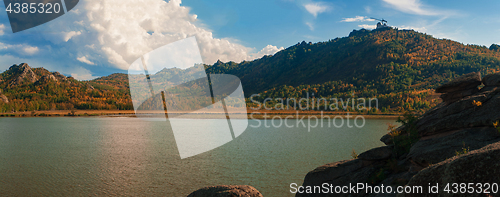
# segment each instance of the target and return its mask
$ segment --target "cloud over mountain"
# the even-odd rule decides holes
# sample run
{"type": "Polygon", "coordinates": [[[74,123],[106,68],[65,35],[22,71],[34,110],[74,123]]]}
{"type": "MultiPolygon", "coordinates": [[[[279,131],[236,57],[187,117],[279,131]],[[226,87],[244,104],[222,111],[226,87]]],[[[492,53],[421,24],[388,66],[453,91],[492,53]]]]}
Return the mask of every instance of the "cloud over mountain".
{"type": "Polygon", "coordinates": [[[60,29],[67,34],[60,38],[65,42],[69,41],[78,46],[93,46],[91,47],[71,47],[76,49],[75,53],[79,56],[79,61],[89,64],[88,58],[102,58],[101,64],[108,63],[119,69],[127,70],[130,63],[144,54],[164,45],[193,36],[195,36],[205,63],[210,64],[215,62],[219,59],[223,61],[236,61],[249,60],[274,53],[278,50],[270,50],[269,46],[256,53],[252,53],[252,49],[225,38],[215,38],[210,30],[204,27],[204,25],[197,21],[197,15],[191,13],[188,7],[181,6],[181,0],[172,0],[168,2],[161,0],[140,0],[134,1],[112,0],[103,1],[89,0],[82,1],[75,12],[71,12],[59,22],[47,24],[54,30],[60,29]]]}

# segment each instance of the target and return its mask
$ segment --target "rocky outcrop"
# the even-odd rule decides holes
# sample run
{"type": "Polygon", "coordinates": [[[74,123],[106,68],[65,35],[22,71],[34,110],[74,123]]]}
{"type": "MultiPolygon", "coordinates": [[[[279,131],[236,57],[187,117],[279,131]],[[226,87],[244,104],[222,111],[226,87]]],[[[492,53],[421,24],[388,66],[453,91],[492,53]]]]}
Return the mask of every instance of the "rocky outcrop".
{"type": "MultiPolygon", "coordinates": [[[[347,160],[326,164],[315,169],[307,174],[304,180],[303,184],[304,188],[312,187],[317,186],[321,186],[325,183],[336,186],[349,186],[350,183],[354,184],[359,183],[365,183],[369,182],[372,177],[376,176],[376,173],[383,169],[383,166],[387,165],[387,161],[381,160],[364,160],[359,158],[357,159],[347,160]]],[[[296,196],[299,197],[309,197],[330,196],[320,193],[297,193],[296,196]]],[[[348,196],[351,194],[336,194],[331,196],[348,196]]],[[[383,175],[387,172],[382,171],[383,175]]],[[[364,193],[360,193],[359,195],[364,195],[364,193]]],[[[402,177],[402,174],[397,175],[402,177]]]]}
{"type": "Polygon", "coordinates": [[[23,84],[36,83],[61,82],[71,83],[66,76],[63,75],[58,72],[52,72],[52,73],[47,70],[43,68],[31,68],[27,63],[22,63],[19,65],[14,65],[9,68],[6,72],[6,78],[0,78],[0,82],[7,81],[7,88],[12,88],[23,84]]]}
{"type": "Polygon", "coordinates": [[[454,102],[462,98],[473,94],[478,91],[478,87],[481,83],[481,78],[480,73],[472,73],[466,74],[451,81],[441,86],[436,89],[436,93],[443,93],[441,97],[444,103],[449,104],[454,102]]]}
{"type": "Polygon", "coordinates": [[[59,81],[68,81],[68,78],[67,77],[63,75],[58,72],[53,72],[52,75],[59,81]]]}
{"type": "Polygon", "coordinates": [[[91,85],[87,83],[87,90],[91,91],[96,89],[91,85]]]}
{"type": "Polygon", "coordinates": [[[41,77],[38,81],[40,83],[46,83],[52,81],[57,82],[58,80],[54,75],[50,74],[49,75],[45,75],[41,77]]]}
{"type": "Polygon", "coordinates": [[[219,186],[212,186],[199,189],[188,195],[188,197],[262,197],[262,194],[255,188],[251,186],[245,185],[223,185],[219,186]]]}
{"type": "MultiPolygon", "coordinates": [[[[418,133],[422,136],[429,136],[441,133],[464,128],[491,126],[493,122],[500,119],[500,113],[497,112],[500,110],[500,87],[489,85],[485,85],[484,87],[474,94],[460,98],[456,101],[450,104],[442,103],[425,113],[417,122],[418,133]]],[[[477,86],[477,75],[474,75],[474,80],[469,80],[470,83],[477,86]]],[[[496,77],[488,75],[484,77],[490,82],[496,77]]],[[[471,85],[461,87],[473,87],[471,85]]],[[[450,85],[445,84],[441,87],[450,85]]]]}
{"type": "MultiPolygon", "coordinates": [[[[436,93],[442,93],[443,102],[427,112],[417,119],[409,126],[404,125],[396,129],[400,134],[385,135],[380,140],[388,146],[375,148],[360,154],[357,159],[342,161],[324,165],[308,173],[304,180],[303,186],[321,186],[324,182],[340,186],[359,183],[367,183],[373,186],[389,185],[394,187],[406,184],[410,185],[427,187],[429,183],[434,184],[458,183],[499,182],[500,172],[500,132],[494,125],[500,126],[500,95],[500,73],[487,75],[481,80],[480,73],[470,73],[453,80],[437,88],[436,93]],[[401,148],[406,142],[408,149],[401,148]],[[477,87],[484,83],[482,89],[477,87]]],[[[328,196],[323,194],[298,194],[295,196],[328,196]]],[[[362,194],[356,196],[378,196],[374,194],[362,194]]],[[[333,196],[348,196],[351,194],[336,194],[333,196]]],[[[396,194],[387,194],[384,196],[396,196],[396,194]]]]}
{"type": "MultiPolygon", "coordinates": [[[[436,164],[422,170],[412,177],[408,183],[409,186],[426,186],[430,184],[433,185],[439,184],[439,193],[442,196],[480,196],[467,193],[459,193],[455,194],[443,191],[447,183],[474,183],[474,187],[478,183],[500,183],[500,142],[497,142],[466,154],[460,155],[436,164]]],[[[407,194],[405,196],[421,196],[424,194],[407,194]]],[[[423,191],[428,194],[427,190],[423,191]]]]}
{"type": "Polygon", "coordinates": [[[486,86],[500,86],[500,73],[495,73],[493,74],[487,75],[482,79],[482,83],[486,86]]]}
{"type": "Polygon", "coordinates": [[[426,167],[430,164],[435,164],[452,157],[456,155],[456,152],[461,152],[464,148],[470,150],[479,149],[487,145],[500,141],[500,134],[494,127],[478,127],[476,128],[469,128],[453,131],[443,134],[443,136],[437,136],[427,139],[422,139],[412,146],[408,155],[407,158],[411,158],[415,163],[422,164],[422,167],[426,167]]]}
{"type": "Polygon", "coordinates": [[[9,102],[8,98],[4,95],[3,94],[1,88],[0,91],[0,102],[6,103],[10,103],[9,102]]]}
{"type": "Polygon", "coordinates": [[[34,73],[29,65],[25,63],[23,63],[19,65],[14,65],[9,68],[10,72],[16,74],[11,82],[10,80],[9,87],[13,87],[18,86],[26,82],[34,83],[34,82],[38,81],[38,76],[34,73]]]}
{"type": "Polygon", "coordinates": [[[392,156],[394,147],[392,146],[382,146],[384,147],[380,147],[372,149],[362,153],[358,156],[358,159],[369,161],[374,161],[387,159],[391,157],[392,156]]]}

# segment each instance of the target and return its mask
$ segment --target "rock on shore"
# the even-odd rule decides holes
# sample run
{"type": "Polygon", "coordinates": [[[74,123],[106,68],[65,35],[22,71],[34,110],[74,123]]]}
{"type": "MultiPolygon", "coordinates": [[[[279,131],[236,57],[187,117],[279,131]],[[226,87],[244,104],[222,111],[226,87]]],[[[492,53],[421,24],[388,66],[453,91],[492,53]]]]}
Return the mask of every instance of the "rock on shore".
{"type": "MultiPolygon", "coordinates": [[[[451,185],[453,183],[474,183],[474,187],[478,183],[484,184],[485,183],[493,183],[500,184],[500,142],[497,142],[477,150],[472,151],[468,153],[451,158],[431,166],[422,170],[412,177],[408,184],[410,186],[425,186],[429,184],[434,185],[439,184],[439,193],[443,196],[480,196],[478,195],[474,195],[469,193],[455,194],[444,191],[446,184],[450,183],[450,188],[453,189],[451,185]]],[[[423,194],[407,194],[405,196],[420,196],[423,194]]],[[[497,196],[498,194],[492,196],[497,196]]]]}
{"type": "Polygon", "coordinates": [[[212,186],[199,189],[188,195],[188,197],[263,197],[261,193],[255,188],[251,186],[245,185],[222,185],[218,186],[212,186]]]}

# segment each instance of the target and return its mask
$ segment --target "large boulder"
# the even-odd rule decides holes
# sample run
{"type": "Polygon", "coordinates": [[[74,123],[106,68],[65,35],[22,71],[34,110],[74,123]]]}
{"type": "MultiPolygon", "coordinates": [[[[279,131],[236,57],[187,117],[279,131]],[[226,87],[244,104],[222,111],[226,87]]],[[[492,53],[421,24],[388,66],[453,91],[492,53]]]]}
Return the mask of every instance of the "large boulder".
{"type": "Polygon", "coordinates": [[[380,140],[382,142],[387,145],[392,145],[393,143],[393,137],[391,135],[387,134],[383,136],[382,136],[380,140]]]}
{"type": "MultiPolygon", "coordinates": [[[[450,184],[450,189],[452,189],[451,183],[474,183],[474,185],[478,183],[493,183],[500,184],[500,142],[497,143],[491,144],[480,149],[472,151],[468,153],[451,158],[422,170],[412,177],[408,183],[408,186],[423,186],[424,192],[428,193],[427,189],[429,184],[434,185],[439,184],[439,196],[481,196],[478,194],[460,193],[452,194],[444,191],[446,184],[450,184]]],[[[405,196],[422,196],[426,194],[407,194],[405,196]]]]}
{"type": "Polygon", "coordinates": [[[477,88],[481,83],[481,76],[479,72],[472,72],[474,73],[469,73],[456,78],[449,82],[442,85],[435,89],[436,93],[446,93],[460,91],[468,89],[477,88]]]}
{"type": "Polygon", "coordinates": [[[430,164],[435,164],[455,156],[457,151],[462,151],[463,149],[474,150],[479,149],[489,144],[500,141],[500,134],[494,127],[480,127],[476,128],[470,128],[453,131],[447,133],[443,133],[442,136],[434,136],[428,139],[422,139],[412,146],[408,155],[407,158],[411,158],[415,163],[421,164],[425,167],[430,164]]]}
{"type": "Polygon", "coordinates": [[[421,136],[429,136],[454,130],[476,127],[492,126],[492,123],[500,119],[500,87],[485,87],[478,92],[478,93],[461,99],[448,105],[442,103],[427,112],[416,122],[418,131],[421,136]]]}
{"type": "Polygon", "coordinates": [[[485,86],[500,86],[500,73],[493,73],[495,74],[490,74],[483,77],[482,82],[485,86]]]}
{"type": "Polygon", "coordinates": [[[451,92],[445,94],[441,94],[440,97],[446,104],[449,104],[457,101],[463,98],[474,94],[478,92],[480,90],[476,87],[474,88],[468,89],[451,92]]]}
{"type": "Polygon", "coordinates": [[[358,159],[363,160],[371,161],[384,160],[389,158],[392,156],[394,148],[393,146],[381,146],[383,147],[374,148],[362,153],[358,155],[358,159]]]}
{"type": "MultiPolygon", "coordinates": [[[[326,164],[315,169],[307,174],[305,178],[302,186],[305,188],[312,188],[315,186],[322,186],[322,184],[326,183],[330,185],[341,186],[349,186],[349,184],[363,183],[367,183],[371,175],[377,172],[379,169],[387,163],[384,161],[370,161],[358,159],[354,159],[350,160],[347,160],[326,164]]],[[[333,194],[329,195],[321,193],[296,193],[296,197],[304,197],[327,196],[348,196],[351,194],[333,194]]]]}
{"type": "Polygon", "coordinates": [[[469,96],[478,92],[478,87],[481,83],[481,76],[479,72],[472,73],[466,74],[440,86],[440,87],[436,88],[436,93],[445,93],[440,96],[444,103],[449,104],[459,100],[464,97],[469,96]]]}
{"type": "Polygon", "coordinates": [[[245,185],[222,185],[218,186],[211,186],[203,188],[200,189],[195,191],[188,195],[188,197],[263,197],[263,195],[255,188],[251,186],[245,185]]]}

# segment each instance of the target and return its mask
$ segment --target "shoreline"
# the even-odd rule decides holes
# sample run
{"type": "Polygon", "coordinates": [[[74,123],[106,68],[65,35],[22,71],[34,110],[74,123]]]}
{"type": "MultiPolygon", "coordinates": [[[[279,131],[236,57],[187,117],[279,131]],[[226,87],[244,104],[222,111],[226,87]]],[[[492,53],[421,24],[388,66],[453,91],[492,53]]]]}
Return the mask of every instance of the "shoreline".
{"type": "MultiPolygon", "coordinates": [[[[332,118],[336,116],[346,117],[347,116],[362,116],[369,119],[394,119],[402,115],[397,113],[373,114],[369,114],[352,112],[310,111],[274,110],[248,110],[246,115],[248,119],[270,119],[273,117],[278,117],[285,118],[291,116],[301,118],[301,117],[320,116],[324,118],[332,118]]],[[[134,110],[47,110],[43,111],[30,111],[24,112],[0,113],[0,118],[5,117],[15,117],[19,118],[26,117],[88,117],[92,116],[107,117],[137,117],[134,110]]],[[[208,111],[203,111],[191,114],[190,118],[219,118],[226,115],[220,113],[216,113],[208,111]]],[[[152,117],[157,116],[161,116],[162,112],[148,112],[147,115],[152,117]]],[[[236,118],[244,118],[244,114],[240,113],[241,114],[232,114],[236,118]]],[[[178,112],[181,114],[185,112],[178,112]]]]}

